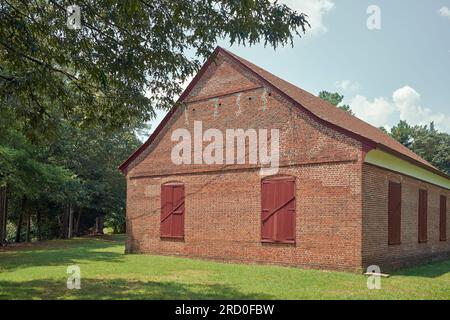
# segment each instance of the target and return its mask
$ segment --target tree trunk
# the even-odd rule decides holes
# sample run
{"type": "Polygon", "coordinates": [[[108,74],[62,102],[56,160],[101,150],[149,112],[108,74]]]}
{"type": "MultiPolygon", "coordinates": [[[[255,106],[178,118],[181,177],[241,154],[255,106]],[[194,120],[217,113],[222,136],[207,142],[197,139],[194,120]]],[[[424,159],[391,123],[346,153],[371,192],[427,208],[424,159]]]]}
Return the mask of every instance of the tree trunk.
{"type": "Polygon", "coordinates": [[[82,212],[82,208],[79,208],[76,222],[75,227],[75,235],[77,236],[81,235],[79,233],[79,229],[80,223],[82,212]]]}
{"type": "Polygon", "coordinates": [[[23,217],[25,209],[26,202],[26,198],[24,195],[22,198],[21,209],[19,213],[19,215],[16,232],[15,242],[18,243],[20,242],[21,238],[21,230],[23,221],[23,217]]]}
{"type": "Polygon", "coordinates": [[[69,205],[69,209],[68,226],[68,237],[69,239],[72,238],[73,234],[73,219],[74,221],[73,213],[73,209],[72,205],[69,205]]]}
{"type": "Polygon", "coordinates": [[[67,239],[68,231],[68,207],[66,206],[65,205],[63,209],[62,222],[62,227],[61,238],[65,239],[66,237],[67,239]]]}
{"type": "Polygon", "coordinates": [[[26,233],[26,242],[30,242],[31,240],[31,215],[30,212],[27,216],[26,233]]]}
{"type": "Polygon", "coordinates": [[[96,234],[103,234],[104,222],[104,217],[105,216],[101,215],[96,218],[96,234]]]}
{"type": "Polygon", "coordinates": [[[41,231],[41,214],[39,210],[36,213],[36,219],[37,235],[37,240],[40,241],[42,240],[41,231]]]}
{"type": "Polygon", "coordinates": [[[4,218],[3,219],[4,222],[3,227],[3,241],[6,245],[7,230],[8,214],[8,198],[9,190],[8,186],[6,186],[5,191],[4,207],[3,214],[4,218]]]}
{"type": "Polygon", "coordinates": [[[4,231],[4,224],[6,224],[5,213],[4,215],[5,210],[6,194],[6,187],[0,189],[0,245],[1,247],[4,243],[5,236],[4,231]]]}

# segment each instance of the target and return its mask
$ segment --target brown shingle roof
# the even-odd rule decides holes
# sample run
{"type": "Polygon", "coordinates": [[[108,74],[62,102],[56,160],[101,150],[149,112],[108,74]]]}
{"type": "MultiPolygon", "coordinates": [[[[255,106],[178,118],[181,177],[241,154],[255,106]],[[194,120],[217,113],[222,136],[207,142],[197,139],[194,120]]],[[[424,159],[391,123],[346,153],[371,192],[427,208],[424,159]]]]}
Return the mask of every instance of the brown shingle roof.
{"type": "MultiPolygon", "coordinates": [[[[269,85],[277,90],[296,105],[314,116],[318,119],[352,136],[356,137],[370,146],[382,149],[397,156],[404,158],[409,161],[447,178],[448,176],[434,167],[429,163],[394,139],[380,130],[352,115],[334,106],[312,94],[280,78],[244,59],[220,47],[217,47],[182,94],[178,100],[179,103],[184,100],[219,52],[223,53],[230,57],[241,65],[249,70],[269,85]]],[[[145,143],[134,152],[119,168],[125,173],[129,164],[151,144],[173,114],[179,104],[177,103],[170,111],[145,143]]]]}
{"type": "Polygon", "coordinates": [[[308,110],[316,116],[323,120],[336,126],[354,133],[373,142],[378,145],[386,147],[389,151],[401,154],[424,165],[430,169],[437,170],[435,167],[403,145],[377,128],[365,122],[343,110],[338,108],[310,93],[286,81],[257,66],[250,62],[222,48],[220,50],[231,56],[264,79],[273,86],[287,95],[304,108],[308,110]]]}

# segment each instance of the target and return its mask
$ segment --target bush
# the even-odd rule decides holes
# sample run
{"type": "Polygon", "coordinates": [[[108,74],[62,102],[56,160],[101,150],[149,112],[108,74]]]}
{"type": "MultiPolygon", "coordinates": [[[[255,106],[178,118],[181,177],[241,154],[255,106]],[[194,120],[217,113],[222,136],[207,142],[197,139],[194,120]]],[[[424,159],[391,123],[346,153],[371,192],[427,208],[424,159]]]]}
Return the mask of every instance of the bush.
{"type": "Polygon", "coordinates": [[[122,212],[118,213],[114,212],[111,212],[105,216],[105,229],[110,229],[104,231],[108,233],[111,229],[113,234],[121,234],[125,233],[126,229],[126,221],[125,214],[122,212]]]}

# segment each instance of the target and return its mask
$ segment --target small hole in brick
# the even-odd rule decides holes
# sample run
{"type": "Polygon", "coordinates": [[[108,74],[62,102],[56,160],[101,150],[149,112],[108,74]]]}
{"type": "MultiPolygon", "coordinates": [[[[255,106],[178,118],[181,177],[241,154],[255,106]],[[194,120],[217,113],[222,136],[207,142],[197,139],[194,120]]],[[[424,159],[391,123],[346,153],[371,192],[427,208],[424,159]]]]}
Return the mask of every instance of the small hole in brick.
{"type": "Polygon", "coordinates": [[[193,108],[192,111],[195,111],[197,109],[193,108]]]}
{"type": "Polygon", "coordinates": [[[252,100],[252,97],[247,98],[250,100],[252,100]]]}
{"type": "Polygon", "coordinates": [[[222,103],[219,103],[219,106],[222,106],[222,103]]]}
{"type": "Polygon", "coordinates": [[[268,96],[271,96],[273,94],[269,93],[268,92],[268,96]]]}

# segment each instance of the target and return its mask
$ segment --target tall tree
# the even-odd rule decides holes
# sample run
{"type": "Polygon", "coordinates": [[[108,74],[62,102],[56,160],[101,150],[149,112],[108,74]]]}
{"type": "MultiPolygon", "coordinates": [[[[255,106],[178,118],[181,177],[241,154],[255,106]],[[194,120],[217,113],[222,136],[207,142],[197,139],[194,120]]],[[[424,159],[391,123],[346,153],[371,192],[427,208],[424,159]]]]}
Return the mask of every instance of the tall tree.
{"type": "Polygon", "coordinates": [[[411,127],[406,121],[402,120],[396,125],[397,126],[392,127],[390,134],[392,137],[410,149],[413,142],[413,138],[414,128],[411,127]]]}
{"type": "Polygon", "coordinates": [[[414,126],[412,134],[412,140],[411,149],[435,166],[450,175],[450,135],[444,132],[437,131],[434,127],[434,123],[432,121],[429,125],[419,126],[414,126]]]}
{"type": "Polygon", "coordinates": [[[27,129],[41,133],[53,127],[54,120],[63,117],[81,125],[89,126],[95,122],[105,128],[120,128],[149,120],[155,115],[155,107],[168,109],[181,90],[181,84],[200,67],[200,62],[209,55],[219,39],[227,38],[232,43],[252,45],[259,42],[275,47],[293,43],[294,36],[303,34],[308,26],[307,17],[282,4],[268,0],[250,1],[220,0],[115,0],[76,0],[81,12],[81,29],[72,29],[67,11],[73,0],[26,1],[20,0],[3,0],[0,4],[0,107],[12,110],[16,118],[23,118],[27,129]]]}
{"type": "Polygon", "coordinates": [[[428,125],[420,125],[412,126],[402,119],[397,125],[392,128],[389,134],[395,139],[416,153],[442,171],[450,175],[450,134],[436,130],[433,121],[428,125]]]}
{"type": "Polygon", "coordinates": [[[346,104],[342,105],[340,105],[344,98],[344,96],[336,92],[335,93],[331,93],[327,91],[323,91],[319,92],[319,98],[326,101],[335,106],[353,115],[355,114],[352,111],[350,106],[346,104]]]}

